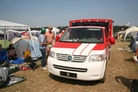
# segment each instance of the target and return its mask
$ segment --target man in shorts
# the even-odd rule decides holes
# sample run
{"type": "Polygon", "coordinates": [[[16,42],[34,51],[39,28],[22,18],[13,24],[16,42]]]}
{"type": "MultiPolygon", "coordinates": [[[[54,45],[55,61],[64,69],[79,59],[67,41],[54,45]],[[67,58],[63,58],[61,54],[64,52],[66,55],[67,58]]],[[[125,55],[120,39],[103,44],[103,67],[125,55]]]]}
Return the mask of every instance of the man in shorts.
{"type": "Polygon", "coordinates": [[[55,34],[52,30],[54,29],[52,28],[54,27],[50,26],[49,25],[48,30],[45,34],[46,41],[47,43],[46,50],[47,52],[46,61],[46,63],[50,52],[50,50],[51,48],[55,42],[55,34]]]}

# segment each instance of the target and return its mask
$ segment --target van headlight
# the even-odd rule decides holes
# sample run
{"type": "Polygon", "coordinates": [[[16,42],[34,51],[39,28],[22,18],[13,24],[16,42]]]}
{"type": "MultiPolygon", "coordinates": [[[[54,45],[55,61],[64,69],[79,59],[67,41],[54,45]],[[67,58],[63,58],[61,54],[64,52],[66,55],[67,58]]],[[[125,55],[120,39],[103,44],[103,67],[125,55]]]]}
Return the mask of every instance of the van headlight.
{"type": "Polygon", "coordinates": [[[54,51],[50,51],[50,52],[49,56],[53,58],[55,58],[55,52],[54,51]]]}
{"type": "Polygon", "coordinates": [[[103,54],[101,55],[92,55],[90,56],[88,61],[90,62],[95,61],[102,61],[107,57],[103,54]]]}

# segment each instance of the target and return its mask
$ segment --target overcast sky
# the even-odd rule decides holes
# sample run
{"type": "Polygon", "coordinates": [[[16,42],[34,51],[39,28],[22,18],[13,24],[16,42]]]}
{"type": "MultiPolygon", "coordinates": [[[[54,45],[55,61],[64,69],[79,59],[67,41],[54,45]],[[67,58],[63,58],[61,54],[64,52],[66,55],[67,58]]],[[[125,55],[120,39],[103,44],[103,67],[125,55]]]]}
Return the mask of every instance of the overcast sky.
{"type": "Polygon", "coordinates": [[[96,18],[109,18],[114,20],[114,25],[126,25],[129,21],[130,26],[138,26],[138,0],[0,0],[0,20],[4,20],[18,23],[30,25],[32,27],[40,27],[49,26],[49,25],[57,27],[58,26],[68,26],[68,21],[73,19],[96,18]]]}

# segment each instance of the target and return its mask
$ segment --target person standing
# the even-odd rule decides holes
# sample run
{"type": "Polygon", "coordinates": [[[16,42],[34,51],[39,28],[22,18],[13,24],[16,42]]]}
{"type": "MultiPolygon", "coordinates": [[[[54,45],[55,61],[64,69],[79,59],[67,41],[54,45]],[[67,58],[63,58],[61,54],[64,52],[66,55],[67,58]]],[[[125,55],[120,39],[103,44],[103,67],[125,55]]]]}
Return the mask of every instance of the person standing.
{"type": "Polygon", "coordinates": [[[40,69],[47,69],[46,66],[47,64],[45,60],[46,60],[46,42],[45,33],[46,29],[44,27],[43,29],[42,27],[41,32],[38,38],[40,44],[39,48],[41,52],[42,56],[41,65],[42,68],[40,69]]]}
{"type": "Polygon", "coordinates": [[[54,29],[52,28],[54,27],[50,26],[49,25],[48,30],[45,34],[45,36],[47,43],[46,49],[47,53],[46,58],[46,63],[50,52],[50,50],[55,42],[55,34],[52,30],[54,29]]]}

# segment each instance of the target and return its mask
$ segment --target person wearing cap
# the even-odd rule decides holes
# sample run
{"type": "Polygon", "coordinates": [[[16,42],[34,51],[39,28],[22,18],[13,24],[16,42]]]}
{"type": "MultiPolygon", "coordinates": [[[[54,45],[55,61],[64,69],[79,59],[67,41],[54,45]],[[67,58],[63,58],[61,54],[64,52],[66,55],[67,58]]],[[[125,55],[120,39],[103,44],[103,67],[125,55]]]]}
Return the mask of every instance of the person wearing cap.
{"type": "Polygon", "coordinates": [[[52,30],[54,29],[52,28],[54,27],[50,26],[49,25],[48,30],[45,34],[45,37],[47,41],[46,51],[47,51],[46,61],[47,61],[49,54],[51,48],[55,42],[55,34],[52,30]]]}
{"type": "Polygon", "coordinates": [[[41,31],[40,36],[39,34],[38,40],[40,44],[39,48],[41,52],[42,56],[41,65],[42,68],[40,69],[47,69],[46,66],[47,64],[45,60],[46,60],[46,42],[45,33],[46,29],[44,28],[42,28],[41,31]]]}

